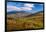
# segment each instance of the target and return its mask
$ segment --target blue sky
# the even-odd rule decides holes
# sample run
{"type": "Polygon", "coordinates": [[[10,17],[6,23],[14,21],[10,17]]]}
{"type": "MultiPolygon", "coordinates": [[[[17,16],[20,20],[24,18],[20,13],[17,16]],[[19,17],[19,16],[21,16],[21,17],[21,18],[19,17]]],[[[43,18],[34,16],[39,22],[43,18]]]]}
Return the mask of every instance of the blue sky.
{"type": "Polygon", "coordinates": [[[24,11],[28,12],[33,13],[41,11],[43,11],[43,4],[37,4],[31,3],[27,3],[15,2],[7,2],[7,12],[16,11],[24,11]]]}

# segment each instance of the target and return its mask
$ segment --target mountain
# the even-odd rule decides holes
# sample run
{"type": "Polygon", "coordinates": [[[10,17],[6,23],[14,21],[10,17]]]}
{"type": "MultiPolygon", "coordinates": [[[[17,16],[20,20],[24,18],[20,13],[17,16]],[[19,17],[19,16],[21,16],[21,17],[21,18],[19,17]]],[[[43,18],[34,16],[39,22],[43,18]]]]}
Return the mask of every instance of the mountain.
{"type": "Polygon", "coordinates": [[[15,14],[17,12],[15,11],[10,11],[12,12],[7,12],[7,14],[15,14]]]}
{"type": "Polygon", "coordinates": [[[15,11],[17,12],[13,11],[14,12],[8,12],[8,16],[11,17],[9,16],[14,17],[17,18],[15,17],[19,18],[26,17],[35,16],[36,14],[43,13],[43,11],[40,11],[36,13],[27,13],[24,11],[15,11]],[[9,14],[10,14],[11,15],[9,15],[9,14]]]}
{"type": "Polygon", "coordinates": [[[31,15],[26,16],[26,17],[33,16],[34,16],[41,13],[43,14],[44,11],[39,11],[39,12],[31,14],[31,15]]]}
{"type": "Polygon", "coordinates": [[[25,13],[25,11],[10,11],[12,12],[7,12],[7,14],[12,14],[21,13],[25,13]]]}
{"type": "Polygon", "coordinates": [[[8,31],[15,31],[15,30],[31,30],[34,29],[35,30],[35,29],[43,29],[45,27],[43,25],[44,24],[43,17],[45,17],[43,16],[43,11],[39,11],[40,12],[34,13],[34,14],[27,14],[27,13],[17,13],[17,15],[15,14],[8,15],[8,17],[7,17],[7,29],[8,31]],[[24,14],[24,16],[22,16],[24,14]],[[20,17],[19,19],[18,17],[20,17]],[[23,17],[23,18],[20,18],[23,17]],[[25,16],[25,15],[27,15],[25,16]],[[20,14],[20,15],[19,15],[20,14]],[[21,17],[20,16],[21,16],[21,17]],[[17,17],[17,18],[16,18],[17,17]]]}

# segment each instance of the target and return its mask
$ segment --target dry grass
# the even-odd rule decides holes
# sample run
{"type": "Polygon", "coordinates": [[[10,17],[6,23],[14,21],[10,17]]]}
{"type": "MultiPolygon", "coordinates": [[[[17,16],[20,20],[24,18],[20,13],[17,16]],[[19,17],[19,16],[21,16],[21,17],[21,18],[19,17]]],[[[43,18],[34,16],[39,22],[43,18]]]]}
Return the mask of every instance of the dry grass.
{"type": "MultiPolygon", "coordinates": [[[[36,29],[43,28],[43,13],[38,13],[40,14],[36,14],[36,15],[31,17],[30,15],[30,17],[18,18],[11,17],[7,17],[7,30],[17,30],[30,29],[36,29]]],[[[12,16],[14,16],[13,14],[12,16]]]]}

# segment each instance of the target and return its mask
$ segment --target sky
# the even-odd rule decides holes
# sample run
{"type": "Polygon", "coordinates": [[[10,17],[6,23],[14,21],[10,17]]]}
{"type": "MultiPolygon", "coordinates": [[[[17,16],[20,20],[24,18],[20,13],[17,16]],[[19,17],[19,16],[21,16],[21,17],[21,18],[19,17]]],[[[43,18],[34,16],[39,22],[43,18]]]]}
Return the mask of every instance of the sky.
{"type": "Polygon", "coordinates": [[[31,1],[40,2],[44,2],[44,0],[7,0],[10,1],[31,1]]]}
{"type": "Polygon", "coordinates": [[[43,4],[40,4],[28,3],[16,2],[7,2],[7,12],[16,11],[25,11],[31,13],[35,13],[41,11],[43,11],[43,4]]]}

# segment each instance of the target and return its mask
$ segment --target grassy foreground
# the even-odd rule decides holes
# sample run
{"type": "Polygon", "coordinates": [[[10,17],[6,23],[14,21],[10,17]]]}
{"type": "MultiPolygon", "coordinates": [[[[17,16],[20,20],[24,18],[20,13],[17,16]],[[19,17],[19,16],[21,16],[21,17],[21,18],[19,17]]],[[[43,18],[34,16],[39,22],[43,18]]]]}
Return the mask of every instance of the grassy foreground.
{"type": "Polygon", "coordinates": [[[43,25],[43,13],[39,13],[33,16],[31,16],[20,18],[15,18],[15,14],[11,16],[7,17],[7,30],[11,30],[9,31],[14,30],[21,30],[28,29],[26,30],[31,29],[39,29],[44,28],[43,25]]]}

